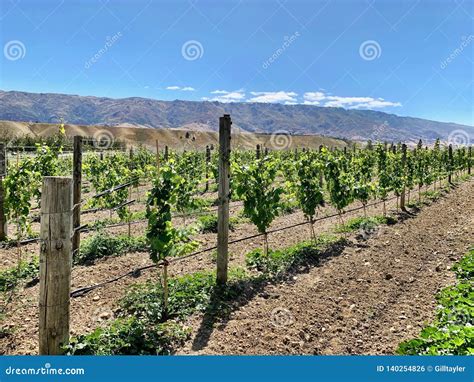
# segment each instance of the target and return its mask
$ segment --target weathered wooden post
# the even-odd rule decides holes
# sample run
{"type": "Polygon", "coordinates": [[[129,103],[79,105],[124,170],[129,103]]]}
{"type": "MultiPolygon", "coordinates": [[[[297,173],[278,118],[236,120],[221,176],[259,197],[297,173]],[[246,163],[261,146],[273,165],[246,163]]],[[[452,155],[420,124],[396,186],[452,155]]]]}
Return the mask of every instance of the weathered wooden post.
{"type": "Polygon", "coordinates": [[[230,115],[224,114],[219,121],[219,169],[218,210],[217,265],[217,283],[221,285],[226,284],[228,276],[228,247],[229,225],[229,207],[230,191],[229,187],[230,179],[231,128],[231,120],[230,115]]]}
{"type": "Polygon", "coordinates": [[[400,209],[405,212],[406,212],[405,199],[406,190],[405,185],[406,167],[407,155],[407,148],[406,144],[402,144],[402,170],[403,182],[404,182],[401,194],[400,201],[400,209]]]}
{"type": "Polygon", "coordinates": [[[209,145],[206,145],[206,156],[205,160],[206,162],[205,167],[205,171],[206,183],[204,193],[208,192],[209,190],[209,165],[211,161],[211,151],[209,145]]]}
{"type": "Polygon", "coordinates": [[[471,175],[472,159],[472,147],[471,145],[468,149],[468,174],[471,175]]]}
{"type": "Polygon", "coordinates": [[[448,176],[448,182],[451,186],[452,184],[452,172],[454,167],[453,162],[453,149],[451,144],[450,143],[448,150],[448,159],[449,163],[448,176]]]}
{"type": "Polygon", "coordinates": [[[6,175],[7,165],[7,161],[6,148],[4,143],[0,143],[0,241],[3,241],[7,239],[8,232],[7,231],[7,221],[5,213],[4,203],[5,197],[5,193],[3,185],[3,180],[6,175]]]}
{"type": "Polygon", "coordinates": [[[156,150],[156,162],[157,170],[157,174],[159,174],[160,170],[160,161],[159,148],[159,144],[158,140],[155,140],[156,150]]]}
{"type": "Polygon", "coordinates": [[[44,177],[41,201],[41,227],[40,274],[39,319],[39,355],[54,355],[63,353],[62,347],[69,342],[69,321],[70,289],[72,258],[72,200],[73,180],[68,177],[44,177]]]}
{"type": "Polygon", "coordinates": [[[168,151],[168,147],[166,144],[164,154],[164,158],[165,162],[168,161],[168,157],[169,155],[168,151]]]}
{"type": "Polygon", "coordinates": [[[257,144],[256,147],[256,159],[260,159],[261,153],[261,149],[260,144],[257,144]]]}
{"type": "Polygon", "coordinates": [[[79,232],[81,212],[81,198],[82,176],[82,136],[74,136],[73,153],[73,230],[74,228],[72,243],[72,251],[73,257],[77,255],[80,247],[80,232],[79,232]]]}

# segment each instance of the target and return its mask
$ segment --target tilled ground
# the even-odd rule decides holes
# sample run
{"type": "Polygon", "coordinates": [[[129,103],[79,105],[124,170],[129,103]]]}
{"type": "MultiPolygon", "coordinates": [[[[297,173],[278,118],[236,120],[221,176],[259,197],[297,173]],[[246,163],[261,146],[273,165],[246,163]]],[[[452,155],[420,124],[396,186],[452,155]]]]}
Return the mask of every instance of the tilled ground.
{"type": "MultiPolygon", "coordinates": [[[[216,323],[216,329],[203,329],[201,316],[194,316],[189,323],[194,329],[193,338],[181,352],[187,353],[240,353],[244,354],[265,353],[377,353],[392,352],[398,341],[388,343],[382,333],[396,339],[405,333],[405,338],[416,333],[425,319],[432,317],[436,289],[452,280],[446,268],[466,250],[470,239],[472,245],[473,209],[472,194],[474,182],[470,181],[461,185],[445,197],[399,225],[387,227],[362,245],[354,244],[338,250],[316,265],[309,265],[303,273],[296,273],[284,283],[266,286],[229,317],[229,323],[216,323]],[[374,347],[363,347],[370,342],[374,347]]],[[[71,327],[73,333],[85,333],[113,318],[118,301],[126,292],[129,285],[156,277],[155,270],[143,272],[135,278],[128,277],[78,298],[71,299],[71,327]]],[[[18,291],[8,306],[5,323],[11,333],[0,340],[0,353],[15,354],[35,354],[37,350],[37,323],[38,285],[18,291]]],[[[151,264],[147,253],[131,253],[124,256],[99,260],[94,265],[73,267],[72,290],[118,276],[136,267],[151,264]]],[[[271,248],[282,248],[309,239],[308,226],[301,226],[270,235],[269,239],[271,248]]],[[[209,253],[174,263],[170,270],[172,276],[216,267],[209,253]]],[[[261,246],[261,238],[230,245],[231,266],[243,265],[246,252],[261,246]]],[[[272,225],[272,229],[286,226],[303,221],[301,211],[278,218],[272,225]]],[[[243,223],[231,235],[231,240],[257,233],[251,224],[243,223]]],[[[316,228],[318,233],[331,232],[338,219],[333,218],[318,222],[316,228]]],[[[205,234],[198,237],[203,248],[215,245],[216,234],[205,234]]],[[[145,224],[132,226],[132,235],[143,234],[145,228],[145,224]]],[[[368,208],[369,215],[381,214],[382,208],[381,204],[368,208]]],[[[112,233],[126,233],[127,227],[111,229],[112,233]]],[[[35,254],[38,250],[36,244],[26,247],[35,254]]],[[[0,258],[6,259],[8,250],[0,250],[0,258]]],[[[349,214],[345,219],[363,214],[359,211],[349,214]]],[[[331,214],[333,210],[329,207],[322,213],[331,214]]],[[[394,200],[386,208],[395,209],[394,200]]]]}
{"type": "Polygon", "coordinates": [[[181,353],[216,354],[393,354],[400,342],[417,335],[422,327],[433,318],[435,310],[435,294],[441,288],[453,282],[454,277],[450,269],[453,263],[461,258],[474,243],[474,181],[463,184],[436,202],[393,226],[385,227],[363,243],[353,240],[343,248],[337,248],[318,263],[308,265],[304,272],[296,271],[282,284],[268,284],[255,296],[248,301],[242,301],[240,308],[232,313],[225,322],[215,323],[212,328],[202,326],[202,318],[195,318],[193,337],[181,353]]]}

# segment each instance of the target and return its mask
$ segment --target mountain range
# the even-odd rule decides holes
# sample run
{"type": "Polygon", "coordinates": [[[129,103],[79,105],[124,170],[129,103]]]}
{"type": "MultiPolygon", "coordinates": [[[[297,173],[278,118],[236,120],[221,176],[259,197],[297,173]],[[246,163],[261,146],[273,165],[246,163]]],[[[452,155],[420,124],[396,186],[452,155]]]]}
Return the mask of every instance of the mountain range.
{"type": "Polygon", "coordinates": [[[418,118],[404,117],[373,110],[349,110],[342,108],[322,107],[310,105],[288,105],[269,103],[226,103],[203,101],[165,101],[136,97],[117,99],[101,97],[43,93],[31,93],[15,91],[0,91],[0,120],[53,123],[62,121],[73,124],[162,128],[184,128],[216,131],[218,127],[218,117],[224,114],[231,114],[234,129],[240,129],[248,132],[263,133],[285,132],[289,134],[314,134],[363,141],[394,141],[415,142],[421,139],[430,143],[437,138],[446,141],[453,133],[464,135],[468,141],[474,139],[474,127],[452,123],[439,122],[418,118]]]}

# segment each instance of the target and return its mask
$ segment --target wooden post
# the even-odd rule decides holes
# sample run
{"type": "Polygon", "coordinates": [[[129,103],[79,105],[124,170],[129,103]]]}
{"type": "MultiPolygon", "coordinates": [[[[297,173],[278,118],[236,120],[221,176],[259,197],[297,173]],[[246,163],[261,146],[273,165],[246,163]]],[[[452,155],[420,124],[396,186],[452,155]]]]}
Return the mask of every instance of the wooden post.
{"type": "Polygon", "coordinates": [[[81,198],[82,176],[82,136],[74,136],[73,159],[73,230],[74,228],[72,243],[72,251],[73,257],[77,255],[80,247],[80,232],[75,230],[80,227],[81,207],[81,198]]]}
{"type": "Polygon", "coordinates": [[[260,144],[257,144],[256,147],[256,159],[260,159],[261,149],[260,144]]]}
{"type": "Polygon", "coordinates": [[[448,152],[449,169],[448,172],[448,182],[451,186],[452,184],[452,179],[453,163],[453,150],[452,145],[449,145],[448,152]]]}
{"type": "Polygon", "coordinates": [[[221,285],[226,284],[228,276],[228,246],[229,224],[229,207],[230,191],[229,187],[230,179],[231,125],[232,124],[230,115],[224,114],[219,121],[219,165],[218,214],[217,263],[217,283],[221,285]]]}
{"type": "Polygon", "coordinates": [[[40,277],[39,316],[39,355],[54,355],[63,353],[62,347],[69,342],[69,321],[70,289],[72,258],[71,254],[72,246],[71,236],[72,232],[72,200],[73,180],[68,177],[44,177],[41,201],[41,228],[40,277]]]}
{"type": "Polygon", "coordinates": [[[168,161],[168,157],[169,155],[168,151],[168,147],[166,144],[164,154],[164,158],[165,162],[168,161]]]}
{"type": "Polygon", "coordinates": [[[160,164],[159,149],[159,145],[158,140],[155,141],[156,147],[156,162],[157,170],[157,174],[159,174],[160,170],[160,164]]]}
{"type": "Polygon", "coordinates": [[[204,192],[205,193],[209,191],[209,164],[211,160],[211,151],[209,146],[207,144],[206,146],[206,157],[205,170],[206,184],[204,192]]]}
{"type": "Polygon", "coordinates": [[[5,144],[0,142],[0,241],[3,241],[7,239],[7,221],[4,208],[5,192],[3,186],[3,180],[6,175],[7,166],[6,164],[7,158],[5,144]]]}
{"type": "MultiPolygon", "coordinates": [[[[404,179],[405,184],[406,167],[407,153],[407,148],[406,144],[403,144],[402,147],[402,175],[404,179]]],[[[403,187],[401,194],[400,201],[400,209],[405,212],[406,211],[405,200],[406,189],[404,184],[403,187]]]]}
{"type": "Polygon", "coordinates": [[[471,145],[468,149],[468,174],[471,175],[472,159],[472,147],[471,145]]]}

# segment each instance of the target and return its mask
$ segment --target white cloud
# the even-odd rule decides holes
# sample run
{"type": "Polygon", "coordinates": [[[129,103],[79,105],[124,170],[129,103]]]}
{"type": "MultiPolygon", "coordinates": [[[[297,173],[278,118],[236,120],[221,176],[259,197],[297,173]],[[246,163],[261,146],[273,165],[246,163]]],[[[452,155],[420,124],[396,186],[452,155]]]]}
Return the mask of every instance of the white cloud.
{"type": "Polygon", "coordinates": [[[402,104],[398,102],[394,102],[386,101],[382,99],[373,99],[368,102],[359,104],[358,104],[350,108],[364,108],[371,109],[387,107],[391,106],[392,107],[400,107],[403,105],[402,104]]]}
{"type": "Polygon", "coordinates": [[[303,103],[307,105],[319,105],[322,100],[326,97],[324,93],[319,91],[317,92],[308,92],[304,93],[303,98],[304,99],[303,103]]]}
{"type": "Polygon", "coordinates": [[[223,102],[221,103],[235,102],[244,101],[245,97],[245,93],[242,89],[240,90],[233,91],[219,90],[215,90],[210,93],[218,95],[214,97],[205,97],[201,98],[204,100],[211,101],[223,102]]]}
{"type": "Polygon", "coordinates": [[[297,93],[293,92],[279,91],[277,92],[250,92],[254,97],[247,100],[247,102],[264,103],[276,103],[293,104],[297,103],[297,98],[296,100],[297,93]]]}
{"type": "Polygon", "coordinates": [[[194,91],[196,90],[192,87],[188,86],[184,87],[176,86],[170,86],[166,87],[166,90],[179,91],[177,90],[184,91],[194,91]]]}
{"type": "Polygon", "coordinates": [[[388,107],[396,107],[403,106],[398,102],[387,101],[382,98],[365,97],[339,96],[328,94],[322,89],[312,92],[305,92],[301,99],[296,92],[290,91],[263,92],[254,91],[250,92],[250,98],[246,98],[246,94],[243,89],[232,91],[218,89],[210,92],[212,96],[208,97],[202,97],[202,100],[211,101],[216,101],[224,103],[231,102],[275,103],[281,103],[287,105],[305,104],[306,105],[318,105],[324,107],[342,107],[348,109],[378,109],[388,107]]]}
{"type": "Polygon", "coordinates": [[[303,95],[304,100],[303,103],[309,105],[321,105],[327,107],[342,107],[350,109],[372,109],[388,107],[390,106],[394,107],[403,106],[398,102],[385,101],[383,98],[363,97],[349,97],[328,95],[320,91],[317,92],[308,92],[303,95]]]}

